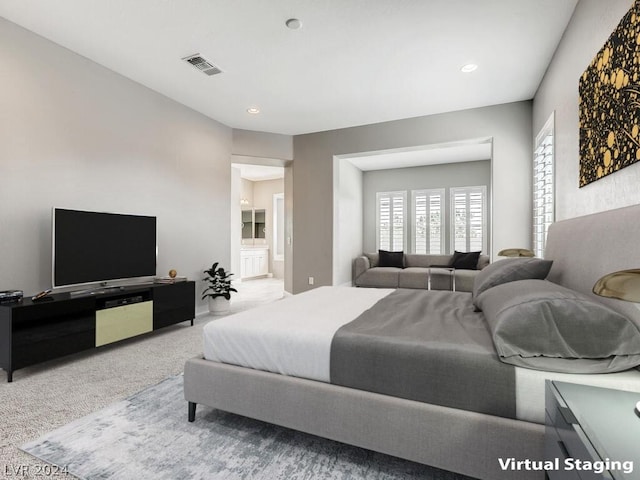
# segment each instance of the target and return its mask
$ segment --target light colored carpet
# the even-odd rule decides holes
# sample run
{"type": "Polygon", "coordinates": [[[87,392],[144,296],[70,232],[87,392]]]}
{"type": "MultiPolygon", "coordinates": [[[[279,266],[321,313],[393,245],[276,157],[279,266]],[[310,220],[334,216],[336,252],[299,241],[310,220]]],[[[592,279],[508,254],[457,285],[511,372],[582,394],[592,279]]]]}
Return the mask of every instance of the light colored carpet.
{"type": "Polygon", "coordinates": [[[377,480],[424,479],[457,480],[463,477],[410,462],[202,406],[194,423],[187,423],[182,374],[170,378],[137,394],[60,428],[22,447],[35,456],[58,466],[68,466],[68,470],[84,480],[152,478],[156,480],[191,479],[196,480],[223,479],[279,480],[291,479],[306,480],[324,479],[377,480]]]}
{"type": "MultiPolygon", "coordinates": [[[[36,469],[43,464],[31,456],[19,450],[19,446],[63,425],[132,395],[150,385],[158,383],[169,376],[181,373],[186,360],[202,352],[202,326],[216,317],[206,315],[196,318],[194,328],[186,322],[160,330],[144,336],[17,370],[12,383],[6,383],[6,373],[0,369],[0,478],[43,479],[36,469]],[[9,475],[10,469],[22,467],[19,475],[9,475]]],[[[243,281],[238,286],[238,294],[232,297],[231,313],[243,310],[281,298],[283,294],[283,283],[275,279],[243,281]]],[[[58,475],[56,479],[75,478],[67,475],[58,475]]]]}

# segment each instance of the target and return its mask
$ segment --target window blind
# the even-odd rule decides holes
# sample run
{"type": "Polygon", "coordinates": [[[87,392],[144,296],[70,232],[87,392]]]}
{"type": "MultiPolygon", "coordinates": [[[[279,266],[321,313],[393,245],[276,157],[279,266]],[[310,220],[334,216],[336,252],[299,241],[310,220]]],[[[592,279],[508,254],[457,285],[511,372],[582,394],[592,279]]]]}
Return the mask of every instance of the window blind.
{"type": "Polygon", "coordinates": [[[536,145],[534,150],[533,171],[533,249],[536,257],[543,257],[548,229],[555,219],[554,206],[554,142],[553,127],[553,114],[536,138],[536,145]]]}
{"type": "Polygon", "coordinates": [[[465,252],[486,250],[486,186],[474,186],[472,187],[459,187],[450,189],[451,203],[451,238],[452,250],[465,252]]]}
{"type": "Polygon", "coordinates": [[[413,252],[423,254],[442,254],[444,246],[443,212],[444,204],[444,189],[432,189],[430,190],[418,190],[412,191],[413,221],[413,252]]]}
{"type": "Polygon", "coordinates": [[[377,192],[377,239],[378,249],[393,251],[398,251],[405,250],[405,232],[406,210],[406,192],[403,191],[399,192],[377,192]]]}

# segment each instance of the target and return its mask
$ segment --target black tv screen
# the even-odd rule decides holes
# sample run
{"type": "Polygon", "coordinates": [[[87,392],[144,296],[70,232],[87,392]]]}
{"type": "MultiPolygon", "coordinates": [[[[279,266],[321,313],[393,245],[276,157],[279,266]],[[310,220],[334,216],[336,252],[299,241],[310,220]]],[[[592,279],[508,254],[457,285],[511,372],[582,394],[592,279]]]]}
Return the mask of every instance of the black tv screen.
{"type": "Polygon", "coordinates": [[[54,287],[150,276],[156,275],[156,217],[146,216],[82,211],[53,208],[53,265],[52,274],[54,287]]]}

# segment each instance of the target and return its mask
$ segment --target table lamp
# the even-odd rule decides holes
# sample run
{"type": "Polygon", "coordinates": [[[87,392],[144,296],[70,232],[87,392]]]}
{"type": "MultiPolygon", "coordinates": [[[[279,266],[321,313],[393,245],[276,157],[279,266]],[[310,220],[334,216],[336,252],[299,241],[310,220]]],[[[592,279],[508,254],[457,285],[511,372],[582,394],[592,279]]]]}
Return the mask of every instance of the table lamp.
{"type": "Polygon", "coordinates": [[[632,269],[613,272],[602,277],[596,282],[593,288],[593,293],[605,297],[615,298],[636,303],[640,302],[640,269],[632,269]]]}
{"type": "MultiPolygon", "coordinates": [[[[640,303],[640,269],[632,269],[613,272],[602,277],[598,280],[593,287],[593,293],[600,296],[618,299],[636,303],[640,303]]],[[[637,402],[634,411],[640,417],[640,402],[637,402]]]]}
{"type": "Polygon", "coordinates": [[[534,252],[528,249],[520,248],[507,248],[509,249],[504,249],[497,253],[498,256],[513,257],[533,257],[535,256],[534,252]]]}

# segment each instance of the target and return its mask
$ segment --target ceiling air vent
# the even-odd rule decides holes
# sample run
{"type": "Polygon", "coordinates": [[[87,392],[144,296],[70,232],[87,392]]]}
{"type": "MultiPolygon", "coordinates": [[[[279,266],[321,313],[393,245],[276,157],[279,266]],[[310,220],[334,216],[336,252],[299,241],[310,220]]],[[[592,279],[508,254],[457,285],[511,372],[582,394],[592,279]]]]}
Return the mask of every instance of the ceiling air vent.
{"type": "Polygon", "coordinates": [[[182,59],[184,60],[204,73],[210,76],[218,74],[223,72],[218,67],[212,64],[198,54],[194,54],[182,59]]]}

